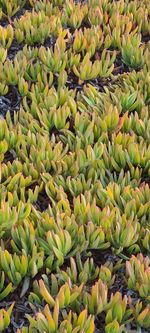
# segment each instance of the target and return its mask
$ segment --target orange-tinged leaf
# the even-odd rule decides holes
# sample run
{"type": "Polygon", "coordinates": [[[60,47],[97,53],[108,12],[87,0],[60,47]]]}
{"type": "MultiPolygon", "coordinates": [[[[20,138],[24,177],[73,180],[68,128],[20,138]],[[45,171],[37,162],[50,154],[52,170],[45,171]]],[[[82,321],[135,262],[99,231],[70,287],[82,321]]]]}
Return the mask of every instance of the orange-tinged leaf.
{"type": "Polygon", "coordinates": [[[50,294],[45,286],[44,282],[42,281],[44,280],[39,280],[39,282],[40,292],[44,299],[50,306],[54,306],[55,304],[55,302],[53,298],[50,294]]]}

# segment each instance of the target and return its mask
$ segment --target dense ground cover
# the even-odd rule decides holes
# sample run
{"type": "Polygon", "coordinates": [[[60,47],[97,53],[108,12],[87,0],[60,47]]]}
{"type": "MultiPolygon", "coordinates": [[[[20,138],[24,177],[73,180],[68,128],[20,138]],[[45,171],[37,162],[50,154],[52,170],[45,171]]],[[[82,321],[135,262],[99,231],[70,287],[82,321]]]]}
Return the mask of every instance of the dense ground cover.
{"type": "Polygon", "coordinates": [[[92,0],[81,2],[69,0],[0,0],[0,240],[0,331],[23,333],[89,333],[150,332],[150,0],[92,0]]]}

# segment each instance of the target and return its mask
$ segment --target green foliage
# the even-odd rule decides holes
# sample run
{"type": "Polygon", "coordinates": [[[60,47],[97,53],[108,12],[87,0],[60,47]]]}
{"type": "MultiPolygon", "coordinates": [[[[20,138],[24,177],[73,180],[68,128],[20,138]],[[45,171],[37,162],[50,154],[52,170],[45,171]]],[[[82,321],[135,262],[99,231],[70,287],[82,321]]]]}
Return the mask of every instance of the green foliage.
{"type": "Polygon", "coordinates": [[[17,333],[32,332],[34,329],[34,332],[46,332],[50,333],[61,332],[59,333],[65,332],[69,333],[70,332],[78,332],[93,333],[94,331],[94,323],[93,318],[92,316],[88,316],[87,311],[86,309],[81,312],[79,316],[78,316],[74,313],[70,311],[65,317],[63,321],[59,325],[59,306],[57,302],[56,304],[53,312],[52,314],[47,304],[42,312],[38,312],[34,318],[28,315],[27,316],[30,323],[29,330],[27,328],[23,327],[22,329],[18,330],[17,329],[17,333]]]}
{"type": "Polygon", "coordinates": [[[150,279],[149,275],[150,270],[149,266],[150,266],[149,258],[147,257],[144,258],[142,254],[138,254],[137,257],[133,256],[132,256],[131,260],[126,262],[126,271],[128,287],[131,289],[136,290],[142,298],[146,298],[148,301],[150,297],[150,279]]]}
{"type": "Polygon", "coordinates": [[[11,317],[10,319],[11,315],[14,305],[14,303],[12,303],[12,305],[6,310],[3,308],[0,309],[0,319],[1,317],[0,326],[0,330],[1,332],[6,330],[10,323],[11,319],[11,317]]]}
{"type": "Polygon", "coordinates": [[[122,59],[124,63],[128,66],[132,68],[140,68],[143,66],[144,62],[144,47],[140,45],[140,36],[138,35],[134,35],[134,36],[130,38],[130,37],[125,38],[124,36],[122,44],[122,51],[121,49],[122,55],[122,59]]]}
{"type": "Polygon", "coordinates": [[[122,0],[117,1],[103,0],[74,1],[70,0],[10,0],[0,0],[0,303],[0,331],[17,331],[17,333],[46,333],[50,332],[77,333],[95,333],[99,330],[108,333],[123,333],[133,328],[137,331],[150,328],[150,263],[149,259],[150,249],[150,104],[150,24],[149,20],[150,10],[149,0],[134,1],[122,0]]]}
{"type": "Polygon", "coordinates": [[[8,15],[9,17],[13,16],[17,13],[19,9],[25,5],[25,0],[9,0],[11,1],[7,0],[0,0],[0,7],[4,13],[8,15]]]}

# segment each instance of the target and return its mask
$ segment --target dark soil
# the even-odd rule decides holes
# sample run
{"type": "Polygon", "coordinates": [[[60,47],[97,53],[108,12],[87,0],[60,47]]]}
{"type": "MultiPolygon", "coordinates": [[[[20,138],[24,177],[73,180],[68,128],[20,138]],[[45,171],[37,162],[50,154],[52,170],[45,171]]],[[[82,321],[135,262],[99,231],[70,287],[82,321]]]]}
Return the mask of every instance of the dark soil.
{"type": "Polygon", "coordinates": [[[126,73],[130,72],[130,70],[127,65],[125,65],[122,61],[121,54],[119,54],[121,53],[117,54],[116,59],[114,64],[114,68],[113,73],[114,75],[126,73]]]}
{"type": "Polygon", "coordinates": [[[35,205],[36,205],[37,209],[38,209],[42,212],[46,210],[51,202],[46,193],[44,189],[40,194],[39,192],[38,199],[35,205]]]}
{"type": "Polygon", "coordinates": [[[31,314],[32,316],[32,311],[27,301],[25,299],[21,301],[19,301],[19,300],[15,302],[15,305],[12,314],[11,318],[11,322],[9,326],[6,331],[8,333],[14,332],[15,333],[18,331],[16,330],[23,327],[21,326],[27,326],[29,323],[26,317],[25,318],[25,314],[31,314]]]}
{"type": "Polygon", "coordinates": [[[11,162],[12,164],[15,159],[14,155],[9,151],[8,150],[5,154],[3,162],[4,163],[6,164],[9,160],[10,164],[11,162]]]}
{"type": "Polygon", "coordinates": [[[148,43],[150,40],[150,35],[146,34],[145,36],[143,33],[141,41],[143,42],[141,43],[148,43]]]}
{"type": "Polygon", "coordinates": [[[24,45],[23,43],[19,44],[16,39],[14,39],[12,44],[8,51],[8,58],[13,61],[16,55],[19,51],[23,49],[24,45]]]}
{"type": "Polygon", "coordinates": [[[0,115],[3,115],[1,116],[6,117],[7,112],[10,111],[10,113],[13,119],[14,110],[15,112],[19,111],[22,98],[17,89],[15,86],[9,86],[9,90],[7,94],[4,96],[0,96],[0,115]]]}

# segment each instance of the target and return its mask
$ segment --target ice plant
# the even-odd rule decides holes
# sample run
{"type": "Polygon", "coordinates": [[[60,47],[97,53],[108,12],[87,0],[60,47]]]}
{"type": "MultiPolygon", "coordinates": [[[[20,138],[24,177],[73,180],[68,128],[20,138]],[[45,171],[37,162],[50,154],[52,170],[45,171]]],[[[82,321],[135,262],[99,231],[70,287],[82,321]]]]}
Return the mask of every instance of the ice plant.
{"type": "Polygon", "coordinates": [[[9,325],[11,320],[11,316],[14,305],[14,303],[12,303],[12,304],[7,310],[3,308],[1,309],[0,310],[0,330],[1,332],[5,330],[6,330],[9,325]]]}
{"type": "Polygon", "coordinates": [[[12,27],[12,25],[7,25],[6,29],[4,26],[4,29],[1,25],[0,28],[0,44],[3,48],[8,49],[9,49],[13,41],[14,35],[14,31],[12,27]]]}
{"type": "Polygon", "coordinates": [[[0,0],[0,303],[0,331],[16,331],[20,333],[95,333],[100,330],[106,333],[122,333],[133,328],[137,331],[150,329],[150,273],[149,269],[150,235],[149,219],[150,215],[150,114],[149,110],[150,94],[150,45],[149,41],[150,29],[150,7],[149,0],[131,1],[90,0],[86,1],[62,0],[0,0]]]}
{"type": "Polygon", "coordinates": [[[150,265],[149,258],[147,257],[143,257],[143,255],[142,254],[138,254],[137,257],[133,256],[131,257],[130,261],[127,261],[126,264],[126,272],[128,287],[132,289],[137,291],[142,298],[144,298],[149,299],[150,295],[150,265]]]}
{"type": "Polygon", "coordinates": [[[88,316],[87,311],[86,309],[81,312],[79,316],[78,316],[74,313],[70,311],[66,316],[62,322],[63,323],[59,324],[59,306],[57,301],[55,305],[53,312],[51,312],[47,304],[42,312],[38,312],[35,317],[32,318],[31,316],[27,315],[27,317],[30,323],[29,329],[29,332],[24,326],[22,329],[18,329],[17,333],[31,332],[30,331],[33,330],[36,332],[43,332],[43,330],[48,333],[52,333],[59,332],[61,333],[65,331],[65,332],[69,333],[70,331],[75,332],[77,331],[80,332],[84,331],[86,333],[94,333],[94,327],[95,329],[94,320],[92,316],[88,316]]]}
{"type": "Polygon", "coordinates": [[[141,68],[144,62],[144,47],[140,45],[140,35],[135,36],[131,37],[127,36],[126,40],[124,36],[123,37],[122,48],[121,53],[122,51],[122,59],[124,63],[128,66],[132,68],[141,68]]]}
{"type": "Polygon", "coordinates": [[[24,6],[25,2],[24,0],[14,0],[16,1],[10,0],[11,1],[7,0],[1,0],[0,2],[0,6],[4,14],[6,14],[10,17],[15,15],[22,6],[24,6]]]}

